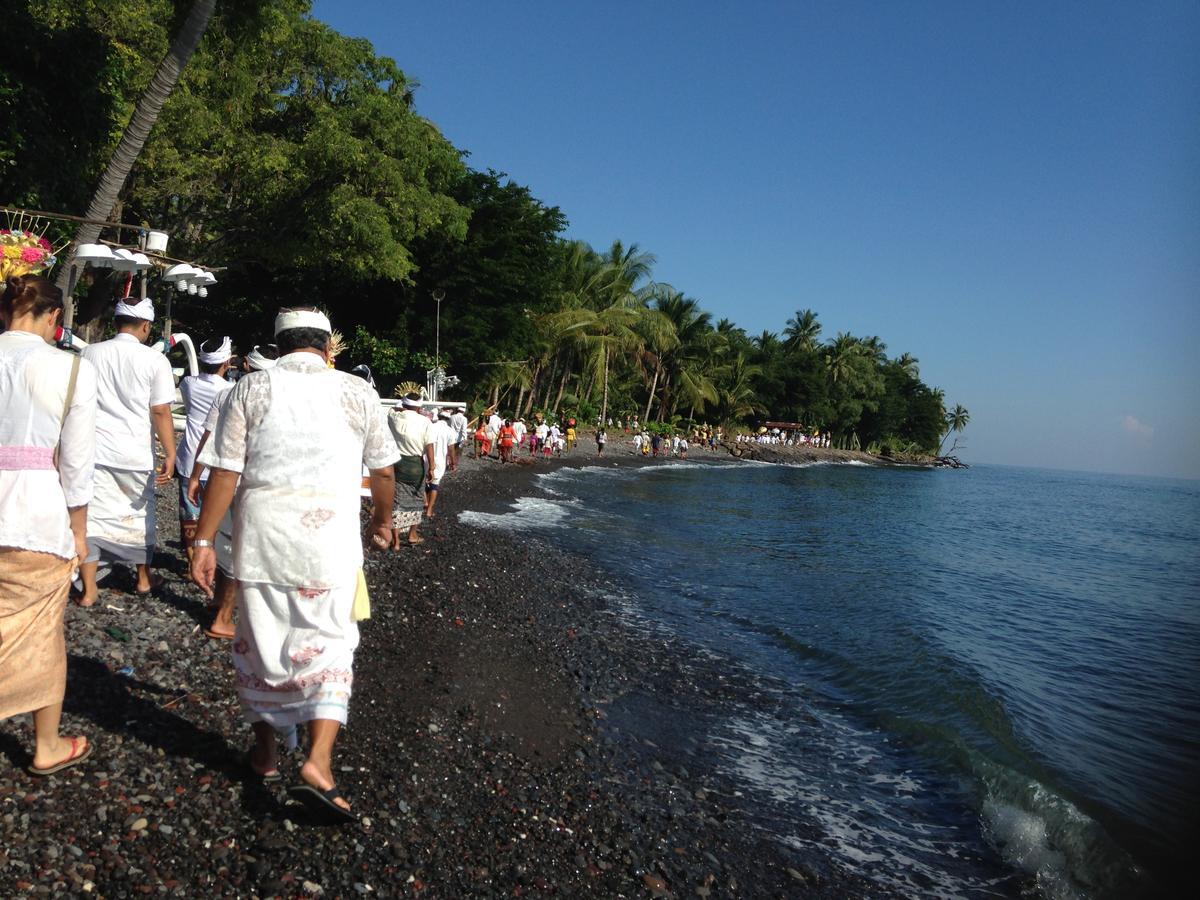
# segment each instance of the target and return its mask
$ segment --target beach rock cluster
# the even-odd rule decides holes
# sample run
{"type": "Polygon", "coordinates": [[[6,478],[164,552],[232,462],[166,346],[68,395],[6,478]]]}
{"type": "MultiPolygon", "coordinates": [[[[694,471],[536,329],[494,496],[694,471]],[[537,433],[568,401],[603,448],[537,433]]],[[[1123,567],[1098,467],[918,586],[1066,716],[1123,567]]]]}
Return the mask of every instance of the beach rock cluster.
{"type": "Polygon", "coordinates": [[[379,896],[842,896],[877,892],[841,874],[818,853],[803,857],[757,831],[736,789],[712,768],[702,741],[673,732],[669,724],[737,674],[698,671],[704,664],[667,640],[634,630],[610,609],[616,589],[582,560],[553,551],[533,540],[458,524],[456,510],[506,502],[529,487],[529,468],[482,462],[447,480],[438,521],[425,527],[426,544],[370,558],[367,567],[374,616],[363,624],[350,722],[339,743],[335,766],[342,788],[363,817],[355,826],[317,825],[286,798],[301,758],[283,755],[283,784],[263,785],[239,760],[250,739],[233,690],[228,644],[210,641],[200,631],[208,616],[200,592],[189,584],[174,533],[173,493],[161,492],[159,569],[168,579],[156,597],[135,598],[129,575],[115,574],[93,609],[68,608],[66,631],[70,657],[64,731],[87,734],[97,746],[91,761],[42,780],[26,774],[32,737],[28,716],[0,723],[0,895],[330,897],[379,896]]]}

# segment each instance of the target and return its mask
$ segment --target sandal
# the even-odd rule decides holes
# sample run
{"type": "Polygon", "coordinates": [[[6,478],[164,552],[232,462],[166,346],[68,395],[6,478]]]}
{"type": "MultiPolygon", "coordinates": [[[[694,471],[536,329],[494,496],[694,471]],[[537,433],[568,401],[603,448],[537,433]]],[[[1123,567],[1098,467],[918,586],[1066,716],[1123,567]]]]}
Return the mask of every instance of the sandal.
{"type": "Polygon", "coordinates": [[[63,770],[87,759],[92,754],[93,746],[85,737],[70,737],[71,752],[66,759],[45,768],[37,768],[30,764],[27,770],[30,774],[37,776],[47,776],[63,770]],[[77,749],[80,741],[86,742],[82,750],[77,749]]]}
{"type": "Polygon", "coordinates": [[[321,815],[331,816],[341,822],[352,822],[357,821],[358,817],[353,811],[336,804],[336,799],[346,799],[336,786],[324,791],[306,783],[302,783],[288,788],[289,795],[300,802],[311,812],[321,815]]]}

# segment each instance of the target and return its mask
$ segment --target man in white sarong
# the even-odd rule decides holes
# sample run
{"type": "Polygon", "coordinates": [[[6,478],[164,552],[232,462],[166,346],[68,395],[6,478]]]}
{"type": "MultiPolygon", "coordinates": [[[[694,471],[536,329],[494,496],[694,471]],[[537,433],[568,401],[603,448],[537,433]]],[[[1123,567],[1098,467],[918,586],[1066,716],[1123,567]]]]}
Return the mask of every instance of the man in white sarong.
{"type": "Polygon", "coordinates": [[[211,470],[194,544],[192,578],[211,598],[217,569],[214,548],[218,525],[234,497],[233,560],[239,616],[232,648],[239,697],[256,739],[248,764],[264,779],[277,776],[276,732],[308,722],[310,747],[292,796],[327,815],[354,818],[333,777],[332,752],[340,726],[346,722],[353,677],[353,658],[359,635],[352,613],[363,557],[359,518],[360,466],[370,468],[373,507],[370,532],[376,547],[391,544],[392,463],[400,456],[388,430],[378,394],[364,380],[327,367],[331,326],[326,315],[311,309],[281,310],[274,327],[281,358],[272,369],[243,376],[225,402],[213,434],[199,458],[211,470]]]}
{"type": "Polygon", "coordinates": [[[231,389],[234,384],[225,378],[232,356],[232,340],[226,335],[220,341],[212,340],[200,344],[198,359],[201,371],[197,376],[187,376],[181,380],[180,389],[186,412],[186,422],[183,436],[178,446],[176,472],[179,488],[181,542],[187,555],[191,557],[191,544],[199,517],[200,505],[190,499],[187,486],[194,465],[206,420],[222,394],[231,389]]]}
{"type": "Polygon", "coordinates": [[[82,354],[96,370],[98,390],[96,425],[94,492],[87,519],[88,556],[79,569],[82,585],[81,606],[92,606],[98,598],[99,563],[119,562],[137,566],[136,593],[146,595],[162,583],[150,570],[156,541],[155,486],[171,482],[175,464],[175,448],[171,404],[176,396],[171,366],[163,354],[146,345],[155,313],[149,298],[135,303],[118,302],[113,315],[119,333],[112,339],[90,345],[82,354]],[[153,433],[164,448],[164,463],[156,475],[153,433]]]}

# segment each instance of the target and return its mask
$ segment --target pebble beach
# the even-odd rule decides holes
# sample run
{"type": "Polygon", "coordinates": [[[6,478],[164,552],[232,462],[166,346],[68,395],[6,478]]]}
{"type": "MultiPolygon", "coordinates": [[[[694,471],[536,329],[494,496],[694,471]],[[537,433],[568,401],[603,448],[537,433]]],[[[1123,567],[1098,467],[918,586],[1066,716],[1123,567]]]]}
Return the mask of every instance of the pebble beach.
{"type": "Polygon", "coordinates": [[[362,624],[350,721],[338,745],[334,773],[362,819],[344,828],[316,824],[286,797],[300,758],[283,754],[281,784],[263,785],[239,760],[251,740],[233,689],[228,644],[211,641],[200,632],[208,617],[201,593],[187,581],[171,489],[160,489],[158,570],[167,582],[154,597],[134,597],[131,573],[115,573],[94,609],[67,608],[69,668],[63,733],[86,733],[97,748],[89,762],[41,780],[26,773],[32,729],[25,715],[0,724],[0,895],[319,897],[323,896],[879,896],[878,888],[843,874],[818,853],[799,853],[756,831],[738,792],[708,765],[700,742],[671,732],[672,716],[701,714],[708,699],[738,689],[739,676],[660,635],[632,627],[614,608],[615,586],[584,560],[526,538],[458,523],[459,511],[499,508],[522,494],[535,473],[564,465],[652,466],[622,449],[598,461],[587,446],[562,459],[521,466],[469,460],[444,485],[436,521],[424,525],[425,544],[367,558],[373,617],[362,624]]]}

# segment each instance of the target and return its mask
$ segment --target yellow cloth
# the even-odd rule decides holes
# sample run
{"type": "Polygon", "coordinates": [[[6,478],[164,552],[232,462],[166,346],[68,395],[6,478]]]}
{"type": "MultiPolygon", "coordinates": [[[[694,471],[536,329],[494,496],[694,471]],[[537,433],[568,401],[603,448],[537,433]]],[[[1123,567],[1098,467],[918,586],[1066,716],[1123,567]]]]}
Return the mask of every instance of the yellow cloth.
{"type": "Polygon", "coordinates": [[[63,622],[74,562],[51,554],[3,547],[0,551],[0,719],[36,710],[63,701],[67,662],[63,622]]]}
{"type": "Polygon", "coordinates": [[[369,596],[364,572],[361,568],[358,572],[356,589],[352,609],[352,620],[356,622],[371,618],[371,612],[369,596]]]}

